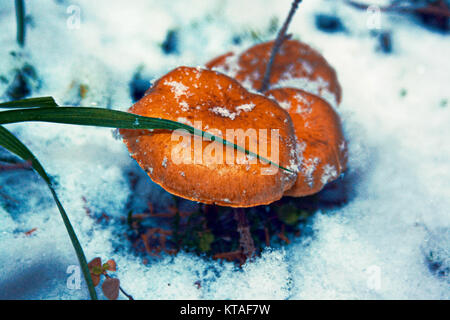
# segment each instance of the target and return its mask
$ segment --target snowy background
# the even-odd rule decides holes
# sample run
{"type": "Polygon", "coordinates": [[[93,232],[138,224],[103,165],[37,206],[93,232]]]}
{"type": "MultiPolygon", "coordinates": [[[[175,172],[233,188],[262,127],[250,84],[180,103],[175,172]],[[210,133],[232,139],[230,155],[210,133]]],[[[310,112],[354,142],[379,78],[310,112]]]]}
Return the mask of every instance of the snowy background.
{"type": "MultiPolygon", "coordinates": [[[[380,51],[378,38],[368,28],[368,14],[336,1],[305,0],[300,6],[289,31],[321,52],[336,70],[343,89],[343,102],[338,108],[349,144],[349,177],[350,201],[338,209],[318,211],[310,219],[303,236],[289,245],[265,251],[254,263],[246,264],[241,270],[232,264],[184,253],[144,263],[130,248],[131,244],[118,235],[125,233],[126,225],[118,221],[127,214],[125,209],[130,198],[129,171],[140,172],[121,141],[108,129],[46,124],[17,124],[8,126],[37,156],[58,184],[57,190],[75,228],[88,258],[116,259],[121,286],[136,299],[422,299],[450,299],[450,237],[450,36],[426,28],[412,17],[395,14],[382,14],[380,28],[392,34],[392,53],[380,51]],[[343,27],[332,33],[317,29],[315,18],[317,14],[338,15],[343,27]],[[86,205],[96,217],[105,211],[114,221],[99,223],[85,212],[86,205]]],[[[236,48],[242,49],[274,37],[273,22],[283,20],[290,6],[290,0],[148,1],[26,0],[27,13],[31,18],[27,33],[25,53],[20,59],[9,54],[17,50],[14,1],[0,1],[0,73],[8,82],[14,74],[14,68],[25,61],[33,65],[41,80],[32,91],[33,96],[53,95],[60,104],[98,105],[126,111],[131,104],[130,83],[140,69],[143,81],[155,79],[179,65],[200,66],[216,56],[236,48]],[[81,101],[77,89],[81,84],[88,89],[81,101]],[[169,31],[176,36],[175,43],[165,43],[169,31]],[[74,16],[79,10],[81,19],[79,29],[74,16]]],[[[67,267],[77,264],[76,256],[57,209],[43,181],[33,172],[0,173],[0,299],[89,299],[84,282],[78,291],[67,287],[67,267]],[[38,229],[30,236],[23,234],[32,228],[38,229]]],[[[135,210],[144,210],[148,198],[161,210],[173,201],[173,197],[147,179],[141,179],[140,192],[133,204],[135,210]]],[[[2,81],[0,95],[7,85],[2,81]]]]}

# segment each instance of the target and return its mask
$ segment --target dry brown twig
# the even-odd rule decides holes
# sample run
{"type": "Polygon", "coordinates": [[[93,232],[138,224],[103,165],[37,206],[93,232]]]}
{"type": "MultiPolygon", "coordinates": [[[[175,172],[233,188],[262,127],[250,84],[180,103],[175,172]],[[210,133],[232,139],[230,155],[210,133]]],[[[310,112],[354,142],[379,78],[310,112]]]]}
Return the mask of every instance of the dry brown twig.
{"type": "Polygon", "coordinates": [[[297,9],[302,0],[294,0],[292,3],[291,8],[285,21],[277,36],[272,49],[269,61],[267,65],[261,87],[259,91],[264,93],[268,89],[271,72],[274,61],[277,54],[280,49],[282,44],[286,39],[291,36],[286,34],[289,25],[297,9]]]}
{"type": "Polygon", "coordinates": [[[30,170],[32,169],[32,165],[31,161],[24,161],[26,162],[21,162],[10,164],[0,164],[0,172],[2,171],[6,171],[25,170],[30,170]]]}

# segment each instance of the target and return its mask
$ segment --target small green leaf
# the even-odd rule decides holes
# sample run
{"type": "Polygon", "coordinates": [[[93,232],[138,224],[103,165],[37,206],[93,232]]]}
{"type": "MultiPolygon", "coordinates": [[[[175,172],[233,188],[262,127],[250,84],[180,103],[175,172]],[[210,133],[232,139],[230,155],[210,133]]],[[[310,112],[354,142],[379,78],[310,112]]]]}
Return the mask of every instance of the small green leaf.
{"type": "Polygon", "coordinates": [[[199,238],[199,247],[202,252],[206,252],[211,250],[211,245],[214,241],[214,235],[210,232],[204,232],[206,233],[202,233],[199,238]]]}
{"type": "Polygon", "coordinates": [[[304,210],[300,210],[295,206],[292,204],[285,204],[278,208],[277,213],[278,217],[280,220],[288,225],[296,225],[301,219],[305,219],[309,216],[308,212],[304,210]]]}
{"type": "Polygon", "coordinates": [[[95,275],[101,275],[103,272],[104,271],[102,267],[98,267],[96,266],[91,268],[91,273],[93,273],[95,275]]]}

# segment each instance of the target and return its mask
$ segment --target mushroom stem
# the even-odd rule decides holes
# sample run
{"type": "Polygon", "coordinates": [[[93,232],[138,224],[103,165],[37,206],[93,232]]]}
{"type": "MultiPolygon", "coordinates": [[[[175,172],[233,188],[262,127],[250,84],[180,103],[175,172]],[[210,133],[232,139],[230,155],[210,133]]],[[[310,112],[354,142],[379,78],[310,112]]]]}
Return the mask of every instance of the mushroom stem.
{"type": "Polygon", "coordinates": [[[246,258],[252,258],[255,253],[255,248],[253,239],[250,230],[250,226],[243,208],[234,208],[234,218],[237,222],[237,230],[240,236],[239,241],[242,251],[246,258]]]}
{"type": "Polygon", "coordinates": [[[299,4],[303,0],[294,0],[288,15],[283,25],[278,34],[273,46],[268,64],[267,65],[261,87],[259,91],[262,92],[266,91],[268,89],[271,72],[274,60],[284,40],[287,38],[286,33],[289,25],[297,9],[299,4]]]}

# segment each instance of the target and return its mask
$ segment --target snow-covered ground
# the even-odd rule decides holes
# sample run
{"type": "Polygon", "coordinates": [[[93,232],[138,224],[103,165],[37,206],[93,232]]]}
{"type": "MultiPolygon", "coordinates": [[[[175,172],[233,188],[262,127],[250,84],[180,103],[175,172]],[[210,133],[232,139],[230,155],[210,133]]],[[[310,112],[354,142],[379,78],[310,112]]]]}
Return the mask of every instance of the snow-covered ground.
{"type": "MultiPolygon", "coordinates": [[[[350,201],[339,209],[317,212],[311,219],[304,235],[290,245],[266,251],[254,262],[239,269],[230,263],[223,263],[185,253],[172,257],[168,256],[145,265],[133,253],[128,242],[117,241],[117,235],[124,232],[125,226],[120,223],[99,224],[85,213],[87,204],[96,216],[104,212],[118,219],[127,215],[125,208],[131,193],[126,172],[137,166],[129,156],[123,143],[108,129],[45,124],[19,124],[7,126],[34,152],[58,184],[57,190],[75,228],[88,258],[116,259],[119,269],[117,274],[124,289],[138,299],[309,299],[313,298],[362,299],[450,299],[450,237],[450,42],[447,35],[431,31],[410,18],[397,15],[381,15],[381,28],[392,32],[393,51],[389,55],[376,50],[377,42],[368,28],[369,15],[335,1],[306,0],[301,5],[290,27],[290,32],[320,51],[335,68],[343,89],[343,101],[339,109],[349,146],[350,201]],[[336,33],[326,33],[315,28],[314,18],[317,13],[337,13],[346,30],[336,33]],[[429,262],[430,253],[435,261],[434,269],[429,262]]],[[[197,66],[233,48],[245,48],[255,43],[255,34],[265,40],[274,35],[268,31],[275,17],[282,22],[290,6],[290,0],[243,0],[149,1],[32,0],[25,3],[32,20],[27,32],[25,60],[34,66],[42,81],[41,87],[33,92],[33,96],[53,95],[59,103],[106,106],[125,111],[132,104],[128,83],[141,65],[144,78],[156,78],[179,65],[197,66]],[[177,54],[165,54],[160,48],[169,30],[176,30],[179,41],[177,54]],[[81,83],[89,88],[82,101],[76,101],[76,89],[81,83]],[[76,20],[78,9],[81,15],[79,29],[76,20]],[[239,44],[235,44],[237,35],[243,35],[239,44]]],[[[43,182],[33,172],[0,174],[0,249],[0,298],[53,299],[86,299],[88,295],[85,285],[77,290],[67,285],[67,267],[77,264],[76,256],[57,210],[43,182]],[[23,233],[33,228],[38,228],[30,237],[23,233]]],[[[14,1],[2,1],[0,7],[0,74],[8,78],[18,61],[9,54],[16,49],[14,1]]],[[[142,184],[142,203],[135,206],[142,211],[148,198],[161,208],[173,201],[171,196],[146,178],[142,184]]]]}

